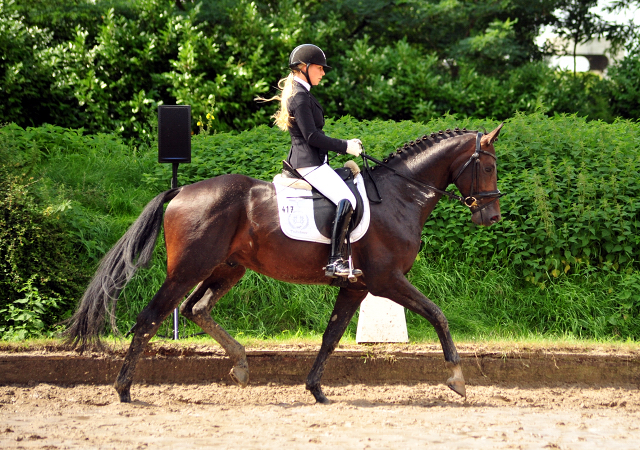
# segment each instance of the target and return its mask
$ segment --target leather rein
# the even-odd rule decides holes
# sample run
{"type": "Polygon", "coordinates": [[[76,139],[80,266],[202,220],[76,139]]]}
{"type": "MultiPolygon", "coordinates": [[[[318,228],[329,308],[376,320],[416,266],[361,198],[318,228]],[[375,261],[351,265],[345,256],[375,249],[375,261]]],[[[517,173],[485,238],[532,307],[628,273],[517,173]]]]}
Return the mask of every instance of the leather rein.
{"type": "Polygon", "coordinates": [[[362,152],[361,154],[366,168],[368,170],[367,159],[393,172],[397,175],[417,185],[459,201],[470,209],[472,213],[483,210],[504,195],[498,190],[493,191],[475,192],[475,188],[477,188],[479,167],[480,162],[479,158],[481,154],[488,155],[497,161],[496,156],[488,152],[481,149],[481,139],[484,133],[478,132],[476,138],[476,146],[475,151],[458,172],[452,182],[455,183],[468,166],[472,166],[472,181],[469,195],[465,197],[460,196],[450,191],[443,190],[405,175],[383,162],[362,152]],[[484,198],[493,198],[490,202],[481,205],[477,202],[484,198]]]}

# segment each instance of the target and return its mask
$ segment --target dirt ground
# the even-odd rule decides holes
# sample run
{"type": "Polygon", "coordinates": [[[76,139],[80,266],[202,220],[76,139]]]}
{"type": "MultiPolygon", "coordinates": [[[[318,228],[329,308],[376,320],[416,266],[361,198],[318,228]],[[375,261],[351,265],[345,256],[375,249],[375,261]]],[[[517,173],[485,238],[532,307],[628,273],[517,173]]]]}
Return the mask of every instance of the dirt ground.
{"type": "Polygon", "coordinates": [[[334,403],[327,405],[316,405],[304,386],[270,385],[251,385],[245,389],[223,384],[159,385],[134,385],[132,389],[133,404],[120,404],[112,386],[80,386],[65,387],[46,384],[30,386],[0,386],[0,449],[34,448],[45,449],[128,449],[132,448],[175,449],[238,448],[284,449],[313,448],[406,448],[467,449],[522,448],[598,449],[638,448],[640,444],[640,393],[637,386],[607,387],[560,385],[552,387],[469,386],[466,402],[443,385],[412,384],[408,385],[325,385],[325,392],[334,403]]]}

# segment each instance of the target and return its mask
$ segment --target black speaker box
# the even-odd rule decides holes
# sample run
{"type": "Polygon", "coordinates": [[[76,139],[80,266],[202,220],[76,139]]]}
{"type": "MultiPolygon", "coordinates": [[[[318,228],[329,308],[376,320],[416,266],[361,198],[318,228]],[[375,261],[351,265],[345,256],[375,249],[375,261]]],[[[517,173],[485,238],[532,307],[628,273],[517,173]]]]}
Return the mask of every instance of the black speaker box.
{"type": "Polygon", "coordinates": [[[158,107],[158,161],[161,163],[191,163],[191,105],[162,105],[158,107]]]}

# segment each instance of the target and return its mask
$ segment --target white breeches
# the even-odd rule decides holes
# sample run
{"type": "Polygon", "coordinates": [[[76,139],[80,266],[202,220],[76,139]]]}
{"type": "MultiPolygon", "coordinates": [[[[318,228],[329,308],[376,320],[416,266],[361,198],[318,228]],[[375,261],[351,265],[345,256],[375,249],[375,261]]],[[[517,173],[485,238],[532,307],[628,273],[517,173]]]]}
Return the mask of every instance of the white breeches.
{"type": "Polygon", "coordinates": [[[340,201],[345,199],[349,200],[353,209],[356,207],[356,200],[354,195],[337,173],[326,163],[319,166],[306,167],[296,169],[299,174],[310,184],[335,204],[337,205],[340,201]]]}

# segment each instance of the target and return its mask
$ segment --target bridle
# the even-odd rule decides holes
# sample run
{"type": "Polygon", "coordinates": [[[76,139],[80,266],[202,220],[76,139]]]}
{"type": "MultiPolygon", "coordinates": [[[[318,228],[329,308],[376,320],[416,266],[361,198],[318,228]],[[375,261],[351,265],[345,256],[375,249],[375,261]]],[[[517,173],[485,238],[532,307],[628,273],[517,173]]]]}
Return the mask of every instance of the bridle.
{"type": "Polygon", "coordinates": [[[481,140],[483,133],[478,132],[476,138],[476,144],[475,151],[467,161],[461,168],[456,176],[452,181],[455,185],[455,183],[465,170],[465,169],[471,165],[472,169],[472,178],[470,194],[461,201],[471,209],[472,213],[482,210],[504,195],[498,190],[493,191],[475,192],[478,188],[478,184],[480,163],[480,154],[485,154],[497,161],[496,156],[486,151],[481,149],[481,140]],[[485,198],[492,198],[494,199],[480,206],[479,207],[478,200],[485,198]]]}
{"type": "Polygon", "coordinates": [[[367,159],[393,172],[397,175],[417,185],[459,201],[466,206],[470,208],[472,214],[484,209],[504,195],[499,190],[487,191],[476,191],[478,187],[479,176],[480,156],[482,154],[488,155],[497,161],[496,156],[486,151],[481,149],[481,139],[484,133],[478,132],[476,138],[476,144],[475,151],[457,173],[452,182],[455,183],[466,169],[471,165],[472,171],[472,179],[470,193],[467,197],[460,196],[450,191],[440,189],[411,177],[403,174],[385,163],[365,154],[364,150],[361,154],[364,162],[365,170],[368,170],[367,159]],[[478,201],[486,198],[492,198],[492,200],[480,205],[478,201]]]}

